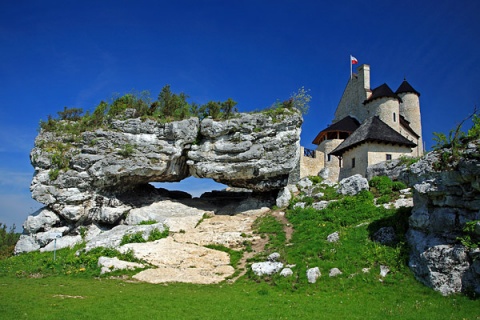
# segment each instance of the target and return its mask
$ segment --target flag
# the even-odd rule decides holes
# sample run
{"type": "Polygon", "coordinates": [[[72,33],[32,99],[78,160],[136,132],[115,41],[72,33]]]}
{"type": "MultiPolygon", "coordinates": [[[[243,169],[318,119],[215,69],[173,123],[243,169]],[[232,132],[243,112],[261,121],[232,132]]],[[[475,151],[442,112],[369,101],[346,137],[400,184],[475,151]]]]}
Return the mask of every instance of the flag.
{"type": "Polygon", "coordinates": [[[351,61],[352,66],[354,64],[358,64],[358,61],[355,57],[351,56],[350,55],[351,61]]]}

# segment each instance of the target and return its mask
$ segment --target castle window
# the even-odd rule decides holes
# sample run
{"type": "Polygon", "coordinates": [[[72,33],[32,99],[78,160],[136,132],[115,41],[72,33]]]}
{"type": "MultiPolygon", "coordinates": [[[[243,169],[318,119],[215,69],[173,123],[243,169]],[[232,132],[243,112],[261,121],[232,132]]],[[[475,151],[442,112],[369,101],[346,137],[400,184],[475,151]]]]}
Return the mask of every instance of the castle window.
{"type": "Polygon", "coordinates": [[[355,158],[352,158],[352,168],[355,168],[355,158]]]}
{"type": "Polygon", "coordinates": [[[386,154],[386,160],[392,160],[392,155],[390,154],[386,154]]]}
{"type": "Polygon", "coordinates": [[[329,153],[327,156],[327,161],[330,162],[331,160],[331,156],[329,153]]]}
{"type": "Polygon", "coordinates": [[[396,113],[393,113],[393,122],[396,122],[396,113]]]}

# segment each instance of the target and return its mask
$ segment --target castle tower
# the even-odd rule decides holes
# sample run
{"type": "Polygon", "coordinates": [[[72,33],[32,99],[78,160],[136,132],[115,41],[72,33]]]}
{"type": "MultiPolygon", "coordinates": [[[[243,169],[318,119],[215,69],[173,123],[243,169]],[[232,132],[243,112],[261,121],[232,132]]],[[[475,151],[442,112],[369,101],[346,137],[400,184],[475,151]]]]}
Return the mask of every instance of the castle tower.
{"type": "Polygon", "coordinates": [[[400,132],[400,107],[399,107],[401,100],[390,88],[387,84],[383,84],[373,90],[369,98],[364,101],[363,103],[368,112],[368,118],[376,116],[385,123],[395,130],[395,131],[400,132]]]}
{"type": "Polygon", "coordinates": [[[400,104],[400,114],[404,119],[408,121],[410,127],[418,136],[415,142],[417,145],[416,152],[412,155],[417,156],[423,156],[423,145],[422,132],[421,119],[420,106],[419,101],[420,93],[413,88],[405,79],[395,93],[403,100],[400,104]]]}
{"type": "Polygon", "coordinates": [[[334,119],[332,123],[338,122],[348,116],[353,117],[362,123],[368,116],[366,110],[361,103],[371,95],[370,84],[370,65],[364,64],[357,68],[358,74],[354,74],[349,80],[336,110],[334,119]]]}

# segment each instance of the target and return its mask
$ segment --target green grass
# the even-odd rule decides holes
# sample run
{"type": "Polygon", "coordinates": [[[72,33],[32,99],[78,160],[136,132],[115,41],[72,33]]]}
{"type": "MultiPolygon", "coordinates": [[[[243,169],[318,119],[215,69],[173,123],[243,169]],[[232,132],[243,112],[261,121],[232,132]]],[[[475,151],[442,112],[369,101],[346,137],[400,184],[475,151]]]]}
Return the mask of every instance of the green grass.
{"type": "MultiPolygon", "coordinates": [[[[461,295],[445,297],[416,281],[406,264],[408,249],[404,237],[410,213],[409,209],[394,210],[375,207],[372,193],[364,191],[359,196],[343,198],[320,211],[311,208],[288,210],[287,217],[296,230],[287,245],[281,222],[269,215],[258,218],[254,231],[270,241],[265,251],[254,259],[261,259],[274,251],[280,252],[282,262],[297,265],[292,268],[294,276],[286,278],[276,275],[268,277],[254,277],[250,271],[234,283],[225,282],[214,285],[173,284],[159,285],[130,282],[128,276],[135,273],[116,271],[113,276],[127,274],[127,278],[110,279],[110,275],[100,276],[96,261],[99,255],[118,255],[114,250],[98,248],[88,253],[74,254],[79,248],[58,250],[55,263],[52,253],[29,253],[0,261],[0,312],[2,319],[167,319],[389,319],[480,319],[480,302],[461,295]],[[387,246],[372,242],[371,237],[380,227],[393,226],[398,238],[397,244],[387,246]],[[305,276],[306,268],[319,267],[322,274],[316,284],[308,284],[305,276]],[[339,231],[340,239],[337,243],[328,243],[325,238],[334,231],[339,231]],[[380,265],[388,265],[391,271],[384,279],[379,276],[380,265]],[[334,278],[327,276],[332,267],[338,267],[344,274],[334,278]],[[361,268],[370,268],[370,273],[363,273],[361,268]]],[[[238,265],[241,253],[221,246],[209,247],[230,253],[232,266],[238,265]]],[[[124,259],[133,258],[127,254],[124,259]]]]}
{"type": "Polygon", "coordinates": [[[241,281],[234,284],[206,285],[173,284],[167,285],[156,285],[115,280],[57,277],[38,279],[21,279],[0,277],[0,313],[4,319],[196,319],[386,319],[478,319],[479,303],[459,296],[443,297],[422,286],[411,279],[403,282],[401,290],[396,290],[392,285],[378,283],[362,285],[364,288],[344,286],[340,282],[335,290],[325,289],[322,281],[300,292],[284,291],[264,283],[256,283],[241,281]]]}

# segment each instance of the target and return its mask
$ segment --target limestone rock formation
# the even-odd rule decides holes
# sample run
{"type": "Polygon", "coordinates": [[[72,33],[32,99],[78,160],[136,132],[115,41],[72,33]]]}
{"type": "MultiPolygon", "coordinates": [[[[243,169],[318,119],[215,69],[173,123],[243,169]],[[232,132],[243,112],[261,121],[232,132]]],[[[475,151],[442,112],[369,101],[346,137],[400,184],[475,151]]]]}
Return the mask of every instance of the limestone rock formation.
{"type": "Polygon", "coordinates": [[[458,240],[466,235],[464,229],[468,222],[474,222],[480,219],[480,162],[477,156],[479,144],[477,140],[476,144],[470,144],[459,161],[437,171],[440,157],[440,152],[431,152],[404,172],[402,179],[414,186],[414,206],[410,220],[410,228],[407,234],[407,238],[412,248],[409,264],[417,279],[426,285],[433,288],[445,295],[458,292],[473,292],[480,293],[480,270],[478,266],[479,251],[464,245],[458,240]]]}
{"type": "Polygon", "coordinates": [[[300,144],[299,140],[301,117],[299,113],[294,113],[277,122],[272,118],[259,114],[244,114],[240,117],[225,121],[217,121],[210,119],[204,119],[201,124],[200,133],[202,140],[199,145],[193,145],[188,154],[188,164],[191,175],[201,178],[211,178],[218,182],[231,186],[245,188],[263,192],[264,191],[277,190],[287,185],[289,173],[295,166],[298,161],[300,144]]]}
{"type": "MultiPolygon", "coordinates": [[[[265,201],[255,196],[255,193],[275,194],[287,184],[289,174],[298,161],[300,147],[299,141],[302,118],[299,112],[287,109],[273,116],[266,113],[240,114],[234,119],[219,121],[208,118],[201,120],[194,118],[166,123],[135,118],[119,119],[110,120],[107,128],[73,134],[66,129],[61,132],[41,131],[35,141],[35,146],[31,152],[31,161],[35,171],[31,186],[32,197],[46,206],[24,222],[24,233],[17,246],[16,253],[38,250],[51,242],[44,234],[53,228],[65,237],[79,237],[81,227],[95,225],[101,226],[103,232],[124,224],[134,225],[146,220],[154,220],[168,226],[165,216],[154,201],[192,197],[183,193],[168,193],[150,186],[149,182],[167,182],[180,181],[190,176],[209,178],[232,187],[247,188],[255,192],[248,200],[225,209],[230,214],[264,206],[265,201]]],[[[74,125],[70,122],[61,121],[65,128],[74,125]]],[[[194,213],[191,223],[199,216],[194,213]]]]}

